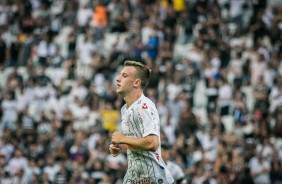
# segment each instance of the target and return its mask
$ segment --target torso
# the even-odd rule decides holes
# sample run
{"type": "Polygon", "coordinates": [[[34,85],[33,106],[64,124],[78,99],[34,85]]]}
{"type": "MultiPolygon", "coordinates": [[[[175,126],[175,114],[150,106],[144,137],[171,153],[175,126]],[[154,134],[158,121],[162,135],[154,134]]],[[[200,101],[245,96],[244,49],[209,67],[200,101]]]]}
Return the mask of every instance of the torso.
{"type": "MultiPolygon", "coordinates": [[[[159,183],[168,184],[173,183],[173,178],[166,172],[168,172],[164,163],[161,157],[161,151],[160,147],[154,152],[150,151],[136,150],[131,150],[130,147],[127,151],[128,165],[128,170],[126,175],[124,179],[124,183],[159,183]]],[[[126,105],[122,107],[121,112],[121,132],[125,135],[129,137],[140,138],[152,134],[156,135],[160,138],[160,125],[158,113],[154,103],[149,99],[143,95],[139,99],[132,104],[129,108],[126,108],[126,105]]]]}

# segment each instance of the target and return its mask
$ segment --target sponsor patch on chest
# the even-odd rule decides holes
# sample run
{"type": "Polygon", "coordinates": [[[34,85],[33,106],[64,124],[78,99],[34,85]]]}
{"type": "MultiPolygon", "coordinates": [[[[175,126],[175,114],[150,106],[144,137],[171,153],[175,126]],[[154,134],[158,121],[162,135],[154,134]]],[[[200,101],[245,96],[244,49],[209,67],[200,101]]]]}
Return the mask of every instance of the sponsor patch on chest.
{"type": "Polygon", "coordinates": [[[142,105],[142,109],[147,109],[148,107],[146,103],[143,103],[142,105]]]}

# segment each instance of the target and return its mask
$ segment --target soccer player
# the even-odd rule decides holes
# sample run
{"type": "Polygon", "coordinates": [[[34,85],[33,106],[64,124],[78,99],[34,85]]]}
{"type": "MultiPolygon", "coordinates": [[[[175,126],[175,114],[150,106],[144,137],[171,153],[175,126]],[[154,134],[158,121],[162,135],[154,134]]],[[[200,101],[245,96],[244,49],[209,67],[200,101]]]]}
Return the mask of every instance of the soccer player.
{"type": "Polygon", "coordinates": [[[117,77],[117,87],[116,92],[124,98],[125,104],[121,109],[121,125],[120,130],[113,133],[112,136],[112,144],[110,144],[109,149],[110,153],[114,156],[120,154],[123,150],[127,150],[128,168],[123,181],[124,184],[132,183],[137,184],[172,184],[174,181],[165,164],[161,156],[160,129],[160,123],[157,109],[154,103],[148,98],[144,96],[143,91],[149,82],[150,76],[150,70],[144,65],[139,62],[131,61],[125,61],[123,68],[117,77]]]}

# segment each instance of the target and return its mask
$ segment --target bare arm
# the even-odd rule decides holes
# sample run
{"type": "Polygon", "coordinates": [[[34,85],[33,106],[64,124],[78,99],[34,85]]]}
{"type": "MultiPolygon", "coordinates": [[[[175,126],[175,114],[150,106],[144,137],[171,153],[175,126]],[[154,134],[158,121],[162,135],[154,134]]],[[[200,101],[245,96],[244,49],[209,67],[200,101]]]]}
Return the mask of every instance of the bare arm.
{"type": "Polygon", "coordinates": [[[155,151],[158,149],[159,145],[159,140],[157,135],[155,135],[151,134],[145,137],[139,138],[134,138],[125,136],[119,132],[114,132],[112,135],[112,142],[116,144],[124,144],[128,146],[128,149],[133,150],[142,150],[151,151],[155,151]]]}

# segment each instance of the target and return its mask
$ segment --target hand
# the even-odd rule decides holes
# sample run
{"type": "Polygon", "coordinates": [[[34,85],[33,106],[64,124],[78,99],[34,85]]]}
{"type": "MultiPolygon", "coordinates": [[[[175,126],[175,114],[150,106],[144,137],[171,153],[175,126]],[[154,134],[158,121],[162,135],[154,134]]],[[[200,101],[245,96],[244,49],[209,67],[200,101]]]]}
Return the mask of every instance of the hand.
{"type": "Polygon", "coordinates": [[[121,152],[121,147],[120,149],[119,144],[110,144],[109,149],[110,152],[113,157],[114,157],[118,156],[121,152]]]}
{"type": "Polygon", "coordinates": [[[112,143],[117,144],[123,143],[122,142],[122,140],[125,136],[119,132],[117,132],[117,131],[113,133],[112,136],[112,143]]]}

